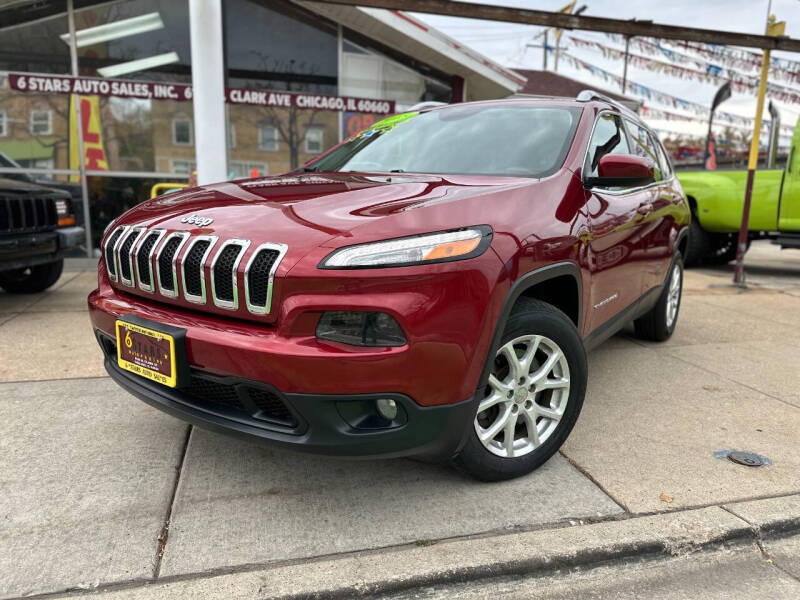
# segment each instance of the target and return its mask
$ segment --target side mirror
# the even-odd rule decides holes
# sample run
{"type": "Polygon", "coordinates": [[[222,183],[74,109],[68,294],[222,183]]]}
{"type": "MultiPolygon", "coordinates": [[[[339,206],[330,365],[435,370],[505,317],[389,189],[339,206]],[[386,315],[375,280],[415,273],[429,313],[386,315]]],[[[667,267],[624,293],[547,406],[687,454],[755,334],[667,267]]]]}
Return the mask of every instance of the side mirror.
{"type": "Polygon", "coordinates": [[[588,187],[600,186],[611,187],[633,187],[647,185],[654,182],[654,163],[648,159],[630,154],[606,154],[599,160],[597,171],[598,175],[593,177],[586,177],[585,182],[588,187]]]}

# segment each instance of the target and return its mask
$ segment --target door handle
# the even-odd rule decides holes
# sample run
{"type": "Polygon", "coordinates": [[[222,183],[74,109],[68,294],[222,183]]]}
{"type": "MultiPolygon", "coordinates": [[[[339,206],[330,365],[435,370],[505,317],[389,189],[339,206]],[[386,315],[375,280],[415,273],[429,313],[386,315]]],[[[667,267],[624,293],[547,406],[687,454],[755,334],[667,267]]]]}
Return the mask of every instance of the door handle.
{"type": "Polygon", "coordinates": [[[649,215],[653,211],[653,207],[652,203],[642,203],[637,209],[637,213],[644,216],[649,215]]]}

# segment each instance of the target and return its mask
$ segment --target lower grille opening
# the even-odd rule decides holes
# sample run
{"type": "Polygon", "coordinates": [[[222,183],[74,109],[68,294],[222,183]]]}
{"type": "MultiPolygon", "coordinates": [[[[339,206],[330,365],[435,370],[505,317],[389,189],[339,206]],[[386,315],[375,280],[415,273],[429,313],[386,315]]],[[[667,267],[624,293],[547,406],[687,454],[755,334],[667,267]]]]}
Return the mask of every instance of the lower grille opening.
{"type": "MultiPolygon", "coordinates": [[[[246,421],[251,425],[272,429],[279,429],[286,433],[301,434],[301,424],[277,390],[271,389],[267,386],[234,377],[219,377],[192,368],[188,386],[180,389],[163,388],[170,396],[197,408],[224,414],[230,418],[236,418],[246,421]]],[[[116,339],[98,331],[97,337],[105,356],[116,366],[117,354],[116,339]]]]}
{"type": "Polygon", "coordinates": [[[244,383],[229,383],[222,379],[213,379],[206,375],[200,375],[194,371],[189,386],[183,392],[200,403],[205,403],[224,407],[230,410],[238,411],[254,419],[294,429],[298,426],[297,420],[277,393],[244,383]]]}

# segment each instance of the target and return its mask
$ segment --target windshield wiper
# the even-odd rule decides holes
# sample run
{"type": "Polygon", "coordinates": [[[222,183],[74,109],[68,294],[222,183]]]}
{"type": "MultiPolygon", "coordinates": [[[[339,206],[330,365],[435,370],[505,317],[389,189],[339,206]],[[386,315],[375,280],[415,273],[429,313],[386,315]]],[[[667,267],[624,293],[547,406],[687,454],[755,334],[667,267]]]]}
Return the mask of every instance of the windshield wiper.
{"type": "Polygon", "coordinates": [[[296,170],[299,172],[307,173],[312,172],[319,172],[320,170],[321,169],[317,166],[314,166],[310,167],[302,167],[296,170]]]}
{"type": "Polygon", "coordinates": [[[388,172],[392,173],[405,173],[405,170],[403,169],[393,169],[388,172]]]}

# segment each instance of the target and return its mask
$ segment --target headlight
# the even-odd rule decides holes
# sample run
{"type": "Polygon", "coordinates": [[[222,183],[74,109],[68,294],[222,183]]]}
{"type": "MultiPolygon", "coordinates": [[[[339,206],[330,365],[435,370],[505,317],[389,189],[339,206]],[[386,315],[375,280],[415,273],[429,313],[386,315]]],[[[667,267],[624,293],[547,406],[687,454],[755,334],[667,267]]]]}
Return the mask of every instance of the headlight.
{"type": "Polygon", "coordinates": [[[429,234],[370,243],[342,248],[328,255],[320,264],[319,268],[334,269],[403,266],[441,262],[471,258],[483,253],[491,241],[492,230],[487,226],[477,226],[455,231],[429,234]]]}
{"type": "Polygon", "coordinates": [[[58,226],[62,227],[76,224],[75,223],[75,218],[72,212],[71,200],[65,199],[56,199],[55,202],[58,220],[58,226]]]}

